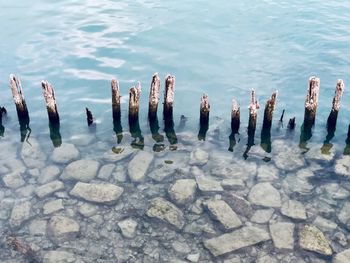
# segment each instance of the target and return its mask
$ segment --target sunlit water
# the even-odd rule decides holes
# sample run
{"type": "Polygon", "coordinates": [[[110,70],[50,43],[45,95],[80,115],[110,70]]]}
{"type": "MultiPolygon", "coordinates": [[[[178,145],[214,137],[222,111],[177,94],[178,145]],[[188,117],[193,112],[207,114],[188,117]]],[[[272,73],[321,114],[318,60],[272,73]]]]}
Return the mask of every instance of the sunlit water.
{"type": "MultiPolygon", "coordinates": [[[[4,133],[0,140],[0,173],[3,178],[9,175],[11,183],[3,179],[0,188],[0,229],[2,233],[0,256],[4,262],[23,262],[29,258],[7,244],[10,235],[33,247],[39,261],[50,262],[50,251],[65,251],[66,260],[90,262],[188,262],[199,255],[199,262],[273,262],[325,262],[332,261],[332,256],[307,251],[300,246],[300,232],[305,224],[315,225],[324,233],[334,255],[350,247],[350,209],[342,208],[350,201],[349,160],[343,153],[349,150],[346,141],[350,110],[350,97],[346,87],[331,150],[326,153],[320,150],[327,135],[326,122],[330,110],[337,78],[349,83],[350,6],[348,2],[327,3],[323,1],[251,1],[242,3],[222,1],[84,1],[0,1],[1,12],[0,43],[0,106],[6,106],[9,115],[3,119],[4,133]],[[293,248],[281,249],[270,239],[216,256],[205,244],[206,240],[234,231],[242,226],[227,229],[208,207],[207,200],[224,199],[247,227],[253,225],[265,230],[271,236],[270,226],[278,222],[294,223],[293,248]],[[149,86],[153,72],[159,72],[163,92],[165,74],[176,75],[174,126],[178,141],[174,149],[166,138],[160,104],[158,117],[161,135],[165,135],[163,151],[156,153],[147,118],[149,86]],[[124,191],[119,200],[111,205],[92,204],[70,194],[78,179],[67,179],[62,175],[68,164],[79,159],[96,160],[99,167],[88,183],[109,183],[123,187],[124,191]],[[144,143],[143,151],[153,155],[145,176],[137,182],[131,178],[128,164],[137,153],[128,126],[128,91],[139,80],[142,86],[139,121],[144,143]],[[63,145],[74,144],[78,151],[75,155],[67,149],[67,161],[57,162],[53,156],[54,146],[50,139],[49,125],[40,83],[44,78],[54,85],[61,120],[60,133],[63,145]],[[304,149],[299,148],[299,143],[308,77],[317,75],[321,81],[319,104],[313,135],[304,149]],[[16,73],[21,79],[30,117],[30,135],[23,144],[8,81],[10,73],[16,73]],[[179,228],[149,216],[148,212],[155,197],[162,197],[176,205],[183,214],[184,225],[179,228]],[[261,129],[264,104],[274,90],[279,90],[271,134],[271,153],[261,148],[261,129]],[[123,138],[118,144],[112,121],[110,80],[118,78],[122,95],[122,120],[123,138]],[[249,95],[254,87],[261,105],[254,144],[246,154],[249,95]],[[56,215],[76,220],[80,232],[58,240],[53,237],[51,224],[56,215]],[[253,186],[266,181],[278,190],[281,204],[258,204],[253,197],[253,186]],[[200,96],[207,92],[211,104],[210,123],[205,141],[198,141],[200,96]],[[194,195],[182,205],[167,190],[179,179],[195,179],[194,195]],[[62,180],[64,187],[41,198],[36,192],[49,165],[53,165],[58,172],[47,181],[62,180]],[[233,98],[241,104],[241,129],[235,145],[229,149],[231,103],[233,98]],[[281,206],[291,199],[300,201],[306,210],[307,218],[296,220],[282,213],[281,206]],[[138,223],[133,237],[126,237],[118,223],[125,219],[131,219],[138,223]],[[29,214],[14,223],[14,209],[23,203],[30,204],[29,214]],[[44,203],[60,199],[64,208],[45,214],[44,203]],[[86,126],[85,106],[92,111],[96,120],[96,131],[86,126]],[[252,214],[264,208],[272,213],[265,221],[258,223],[252,214]],[[295,116],[297,125],[295,131],[287,131],[287,121],[295,116]],[[245,198],[250,202],[240,206],[232,194],[245,198]],[[209,180],[210,189],[204,189],[200,182],[203,177],[209,180]],[[283,126],[278,120],[284,108],[285,112],[283,126]],[[180,123],[180,115],[188,117],[185,126],[180,123]],[[81,207],[90,209],[92,213],[81,213],[81,207]],[[320,222],[320,218],[329,220],[328,225],[320,222]],[[42,230],[35,231],[38,225],[44,225],[42,230]]],[[[142,158],[136,166],[144,166],[148,162],[142,158]]]]}

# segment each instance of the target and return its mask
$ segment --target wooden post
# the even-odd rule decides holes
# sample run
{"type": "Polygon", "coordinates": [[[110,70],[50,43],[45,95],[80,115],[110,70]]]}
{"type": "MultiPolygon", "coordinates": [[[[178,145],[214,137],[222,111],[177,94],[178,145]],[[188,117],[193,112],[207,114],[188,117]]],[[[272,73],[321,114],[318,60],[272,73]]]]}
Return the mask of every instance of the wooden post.
{"type": "Polygon", "coordinates": [[[256,96],[255,91],[256,90],[252,89],[251,94],[251,99],[249,107],[249,116],[248,131],[248,135],[251,134],[255,135],[254,134],[256,129],[257,111],[260,107],[258,101],[256,100],[256,96]]]}
{"type": "Polygon", "coordinates": [[[50,123],[54,124],[55,123],[59,123],[60,119],[59,118],[59,114],[57,108],[56,100],[55,96],[55,92],[53,87],[47,80],[41,82],[42,86],[44,99],[45,99],[48,116],[50,123]]]}
{"type": "Polygon", "coordinates": [[[148,113],[149,119],[155,118],[157,115],[158,104],[159,100],[160,86],[160,79],[158,75],[158,73],[155,73],[152,78],[150,91],[149,98],[149,109],[148,113]]]}
{"type": "Polygon", "coordinates": [[[120,120],[121,116],[120,97],[121,99],[120,93],[119,84],[117,80],[116,79],[112,79],[111,83],[112,101],[112,108],[113,120],[114,122],[120,120]]]}
{"type": "Polygon", "coordinates": [[[137,84],[137,85],[130,88],[129,95],[129,119],[138,119],[139,107],[141,91],[141,85],[139,81],[137,84]]]}
{"type": "Polygon", "coordinates": [[[335,95],[332,102],[332,107],[331,111],[327,120],[327,127],[328,131],[330,130],[334,130],[335,132],[338,114],[340,108],[341,100],[344,90],[344,84],[343,80],[339,79],[338,79],[336,84],[335,95]]]}
{"type": "Polygon", "coordinates": [[[289,130],[294,130],[295,126],[295,122],[296,118],[294,117],[290,119],[289,118],[288,127],[289,130]]]}
{"type": "Polygon", "coordinates": [[[29,124],[29,115],[23,92],[21,83],[20,79],[13,74],[11,74],[10,77],[10,86],[12,93],[17,112],[18,118],[19,121],[26,122],[29,124]]]}
{"type": "Polygon", "coordinates": [[[86,114],[87,122],[88,126],[92,126],[90,125],[94,124],[94,118],[91,111],[87,108],[86,109],[86,114]]]}
{"type": "Polygon", "coordinates": [[[210,108],[209,99],[207,94],[203,94],[202,98],[201,96],[200,111],[200,128],[198,136],[199,141],[200,140],[205,140],[206,136],[206,132],[208,131],[209,125],[209,118],[210,108]]]}
{"type": "Polygon", "coordinates": [[[4,107],[0,107],[0,137],[3,137],[5,131],[5,127],[4,127],[2,122],[3,118],[3,116],[6,116],[7,114],[6,108],[4,107]]]}
{"type": "Polygon", "coordinates": [[[307,94],[305,104],[304,125],[306,127],[311,127],[314,125],[315,121],[316,113],[318,105],[318,100],[320,85],[320,79],[314,76],[313,76],[309,78],[309,82],[307,94]]]}
{"type": "Polygon", "coordinates": [[[279,122],[282,123],[283,121],[285,110],[286,109],[283,109],[279,122]]]}
{"type": "Polygon", "coordinates": [[[275,91],[272,95],[270,99],[268,100],[267,101],[265,106],[264,115],[263,125],[263,129],[270,129],[272,125],[273,112],[275,107],[277,96],[277,91],[275,91]]]}
{"type": "Polygon", "coordinates": [[[165,86],[164,105],[163,111],[164,117],[165,120],[167,116],[168,115],[172,115],[173,109],[174,98],[175,84],[175,76],[167,75],[165,79],[165,86]]]}
{"type": "Polygon", "coordinates": [[[232,101],[231,116],[231,130],[232,134],[236,134],[239,133],[240,121],[240,107],[237,101],[233,99],[232,101]]]}
{"type": "Polygon", "coordinates": [[[347,138],[345,142],[346,142],[346,146],[345,146],[343,154],[346,155],[350,155],[350,125],[349,123],[348,129],[347,138]]]}

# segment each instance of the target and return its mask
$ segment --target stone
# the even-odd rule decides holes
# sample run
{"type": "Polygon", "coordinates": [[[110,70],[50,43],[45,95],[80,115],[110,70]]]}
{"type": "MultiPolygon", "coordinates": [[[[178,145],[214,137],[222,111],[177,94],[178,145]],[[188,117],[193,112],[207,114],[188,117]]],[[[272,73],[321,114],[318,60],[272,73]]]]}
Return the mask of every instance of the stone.
{"type": "Polygon", "coordinates": [[[42,151],[42,150],[39,144],[36,139],[32,139],[31,138],[30,143],[23,143],[22,146],[21,153],[21,157],[23,161],[28,168],[42,168],[45,166],[46,156],[42,151]]]}
{"type": "Polygon", "coordinates": [[[96,136],[92,134],[82,133],[80,134],[74,134],[74,135],[70,137],[70,142],[75,145],[80,146],[87,146],[92,144],[95,139],[96,141],[96,136]]]}
{"type": "Polygon", "coordinates": [[[56,192],[64,189],[64,184],[60,181],[56,180],[40,186],[35,189],[35,191],[36,195],[40,198],[46,197],[56,192]]]}
{"type": "Polygon", "coordinates": [[[350,230],[350,203],[348,202],[346,202],[343,206],[338,215],[337,215],[340,222],[343,224],[350,230]]]}
{"type": "Polygon", "coordinates": [[[139,182],[143,181],[146,175],[146,173],[149,167],[153,160],[154,156],[153,154],[145,151],[139,151],[128,164],[128,173],[131,180],[131,181],[135,182],[139,182]]]}
{"type": "Polygon", "coordinates": [[[16,228],[20,227],[22,224],[30,218],[31,208],[31,204],[29,201],[25,201],[20,203],[15,204],[12,210],[10,219],[9,224],[10,222],[11,227],[16,228]]]}
{"type": "Polygon", "coordinates": [[[274,140],[272,144],[272,148],[278,153],[273,159],[277,168],[283,171],[292,171],[297,170],[304,166],[305,165],[305,161],[300,152],[301,151],[295,150],[299,148],[294,145],[288,145],[287,143],[282,140],[274,140]]]}
{"type": "Polygon", "coordinates": [[[294,200],[288,200],[282,204],[281,211],[282,214],[288,217],[299,220],[306,220],[307,218],[306,211],[304,206],[301,202],[294,200]]]}
{"type": "Polygon", "coordinates": [[[212,199],[205,202],[206,206],[213,218],[221,223],[225,229],[231,229],[236,228],[242,225],[242,223],[239,217],[238,216],[225,201],[221,200],[212,199]]]}
{"type": "Polygon", "coordinates": [[[350,261],[350,249],[347,249],[343,251],[339,253],[338,253],[334,256],[333,263],[349,263],[350,261]]]}
{"type": "Polygon", "coordinates": [[[98,208],[94,205],[89,203],[86,203],[82,204],[79,208],[78,212],[82,215],[86,217],[90,217],[96,214],[98,210],[98,208]]]}
{"type": "Polygon", "coordinates": [[[64,209],[62,199],[60,199],[56,200],[50,201],[44,204],[43,209],[43,214],[46,215],[59,211],[64,209]]]}
{"type": "Polygon", "coordinates": [[[336,161],[335,167],[334,169],[336,173],[341,175],[349,177],[350,175],[350,156],[348,155],[346,155],[336,161]]]}
{"type": "Polygon", "coordinates": [[[324,235],[317,227],[310,225],[306,225],[300,230],[299,235],[299,244],[302,249],[315,252],[324,255],[328,256],[332,255],[332,250],[327,240],[324,235]]]}
{"type": "Polygon", "coordinates": [[[253,204],[268,207],[272,207],[276,208],[281,207],[281,199],[280,194],[270,183],[266,182],[264,183],[259,183],[253,186],[250,191],[248,196],[248,200],[253,204]]]}
{"type": "Polygon", "coordinates": [[[188,261],[193,262],[199,262],[200,256],[200,254],[198,253],[194,253],[196,254],[189,254],[186,258],[188,261]]]}
{"type": "MultiPolygon", "coordinates": [[[[72,263],[77,262],[77,257],[73,253],[65,251],[47,251],[43,257],[43,263],[72,263]]],[[[83,262],[82,260],[81,263],[83,262]]]]}
{"type": "Polygon", "coordinates": [[[196,193],[197,184],[195,180],[191,179],[179,179],[181,180],[177,180],[174,184],[169,187],[168,191],[170,198],[178,204],[182,205],[193,201],[196,193]]]}
{"type": "Polygon", "coordinates": [[[56,163],[63,164],[69,163],[78,158],[80,154],[79,153],[78,149],[72,144],[68,143],[64,143],[59,147],[54,148],[53,152],[51,156],[52,161],[56,163]]]}
{"type": "Polygon", "coordinates": [[[255,223],[264,224],[268,222],[271,218],[275,210],[272,208],[268,208],[270,209],[266,209],[256,210],[250,220],[250,221],[255,223]]]}
{"type": "Polygon", "coordinates": [[[12,172],[14,173],[7,174],[2,177],[3,182],[5,186],[12,189],[16,189],[24,185],[25,183],[25,182],[22,177],[20,173],[16,172],[12,172]]]}
{"type": "Polygon", "coordinates": [[[340,184],[334,183],[330,183],[323,186],[324,191],[325,190],[327,197],[328,197],[335,200],[343,200],[347,199],[350,195],[350,192],[339,185],[340,184]]]}
{"type": "Polygon", "coordinates": [[[177,253],[184,254],[188,254],[191,250],[191,249],[186,242],[183,242],[176,240],[173,242],[172,243],[172,247],[177,253]]]}
{"type": "Polygon", "coordinates": [[[246,226],[232,232],[215,237],[204,241],[204,246],[215,256],[219,256],[231,252],[263,242],[271,239],[269,233],[263,229],[257,227],[251,226],[246,226]]]}
{"type": "Polygon", "coordinates": [[[121,149],[118,151],[117,152],[112,150],[113,148],[111,150],[109,150],[103,154],[103,159],[108,162],[112,162],[115,163],[128,157],[133,153],[136,151],[130,146],[124,146],[118,149],[121,149]]]}
{"type": "Polygon", "coordinates": [[[113,164],[106,164],[101,167],[97,177],[103,180],[108,180],[112,174],[116,166],[113,164]]]}
{"type": "Polygon", "coordinates": [[[199,148],[193,150],[190,155],[190,162],[188,162],[192,165],[197,165],[201,166],[207,163],[209,159],[209,154],[208,152],[203,150],[199,148]]]}
{"type": "Polygon", "coordinates": [[[121,230],[123,236],[127,238],[131,238],[135,237],[136,233],[136,231],[138,224],[135,220],[129,218],[122,221],[118,222],[118,225],[121,230]]]}
{"type": "Polygon", "coordinates": [[[46,220],[39,220],[38,219],[30,222],[29,227],[29,231],[32,236],[44,236],[46,234],[46,230],[47,222],[46,220]]]}
{"type": "Polygon", "coordinates": [[[66,166],[61,176],[62,180],[72,180],[84,182],[89,182],[96,177],[98,169],[99,169],[99,162],[93,160],[85,159],[80,159],[82,160],[75,161],[66,166]]]}
{"type": "Polygon", "coordinates": [[[223,191],[223,187],[222,187],[220,182],[209,176],[204,175],[204,174],[202,170],[195,166],[194,165],[191,169],[191,172],[194,176],[196,180],[199,190],[203,192],[219,192],[223,191]]]}
{"type": "Polygon", "coordinates": [[[78,235],[80,231],[80,227],[78,223],[74,220],[70,218],[63,216],[53,216],[50,220],[47,227],[47,233],[49,238],[55,243],[59,243],[71,240],[76,238],[78,235]]]}
{"type": "Polygon", "coordinates": [[[58,176],[60,172],[60,170],[57,166],[53,165],[51,165],[46,167],[41,170],[41,173],[37,180],[38,183],[41,184],[45,184],[54,180],[57,179],[58,176]]]}
{"type": "Polygon", "coordinates": [[[240,196],[235,194],[231,194],[230,199],[226,200],[230,203],[231,207],[234,207],[235,212],[248,218],[249,218],[252,216],[253,212],[253,210],[250,203],[244,198],[240,196]]]}
{"type": "Polygon", "coordinates": [[[245,186],[245,184],[243,180],[241,179],[223,179],[221,183],[221,186],[225,189],[234,190],[239,189],[243,189],[245,186]]]}
{"type": "Polygon", "coordinates": [[[279,261],[275,258],[269,255],[265,255],[258,257],[258,258],[255,263],[278,263],[279,261]]]}
{"type": "Polygon", "coordinates": [[[278,179],[278,170],[272,165],[262,165],[258,168],[257,175],[257,181],[260,182],[270,182],[275,180],[278,179]]]}
{"type": "Polygon", "coordinates": [[[295,226],[293,223],[281,222],[277,222],[279,223],[270,224],[270,232],[274,245],[277,249],[291,249],[291,251],[294,247],[294,230],[295,226]]]}
{"type": "Polygon", "coordinates": [[[123,188],[113,184],[104,184],[88,183],[78,182],[70,192],[70,195],[77,197],[90,202],[102,204],[115,204],[119,198],[122,194],[124,190],[123,188]]]}
{"type": "Polygon", "coordinates": [[[181,210],[176,207],[175,205],[168,201],[162,198],[158,197],[151,200],[151,203],[146,213],[148,217],[155,218],[157,218],[162,221],[174,226],[179,229],[182,229],[184,225],[184,216],[181,210]]]}
{"type": "Polygon", "coordinates": [[[314,189],[314,185],[313,185],[309,182],[309,178],[313,177],[314,175],[312,171],[307,169],[304,169],[300,170],[294,174],[288,174],[284,180],[283,181],[283,186],[285,190],[285,192],[290,193],[297,193],[301,195],[307,195],[311,194],[313,189],[314,189]]]}
{"type": "Polygon", "coordinates": [[[332,221],[326,219],[320,216],[317,216],[313,223],[313,224],[319,228],[323,231],[332,231],[336,229],[337,228],[337,224],[332,221]]]}

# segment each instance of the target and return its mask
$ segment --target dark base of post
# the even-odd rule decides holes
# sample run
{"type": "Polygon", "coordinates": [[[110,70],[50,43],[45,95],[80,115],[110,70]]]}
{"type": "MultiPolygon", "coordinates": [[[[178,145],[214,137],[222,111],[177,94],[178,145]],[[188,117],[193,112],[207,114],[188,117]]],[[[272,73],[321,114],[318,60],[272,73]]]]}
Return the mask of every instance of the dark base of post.
{"type": "Polygon", "coordinates": [[[198,135],[198,139],[201,140],[205,141],[207,130],[208,132],[209,126],[209,112],[204,113],[202,112],[201,111],[200,118],[200,129],[198,135]]]}
{"type": "Polygon", "coordinates": [[[0,107],[0,137],[3,137],[4,136],[5,128],[3,125],[3,116],[4,118],[7,114],[7,111],[5,107],[0,107]]]}
{"type": "Polygon", "coordinates": [[[249,117],[248,132],[247,130],[248,136],[248,138],[247,147],[243,155],[244,159],[246,159],[248,158],[248,154],[251,148],[251,147],[255,145],[254,141],[256,126],[256,116],[254,116],[250,115],[249,117]]]}
{"type": "MultiPolygon", "coordinates": [[[[62,143],[62,140],[60,132],[60,125],[59,121],[57,122],[49,122],[50,138],[52,142],[54,147],[60,147],[62,143]]],[[[56,118],[55,120],[57,120],[56,118]]]]}
{"type": "Polygon", "coordinates": [[[289,130],[294,130],[295,128],[295,122],[296,118],[294,117],[290,119],[289,118],[288,127],[289,130]]]}
{"type": "Polygon", "coordinates": [[[335,132],[337,122],[338,112],[339,111],[336,111],[332,110],[329,115],[328,119],[327,120],[327,130],[330,131],[334,130],[335,132]]]}
{"type": "Polygon", "coordinates": [[[120,118],[118,119],[114,119],[113,122],[113,130],[115,133],[117,137],[117,142],[118,144],[121,143],[121,142],[123,138],[123,131],[120,118]]]}
{"type": "Polygon", "coordinates": [[[311,139],[312,135],[312,131],[313,125],[311,125],[311,122],[307,122],[306,124],[305,121],[301,127],[301,132],[299,146],[300,148],[308,150],[307,145],[307,141],[311,139]]]}
{"type": "Polygon", "coordinates": [[[265,152],[270,153],[271,153],[271,148],[272,150],[271,143],[271,129],[263,129],[261,132],[261,144],[260,144],[262,148],[263,148],[265,152]]]}
{"type": "Polygon", "coordinates": [[[157,115],[156,114],[154,115],[149,115],[149,121],[150,129],[152,136],[156,143],[159,143],[164,141],[164,136],[159,133],[159,124],[157,115]]]}
{"type": "MultiPolygon", "coordinates": [[[[173,145],[177,144],[177,137],[174,128],[173,114],[172,107],[168,108],[165,107],[164,110],[163,114],[164,118],[164,131],[166,134],[166,136],[170,144],[173,145]]],[[[176,147],[172,147],[172,149],[176,150],[176,147]]]]}
{"type": "Polygon", "coordinates": [[[186,125],[187,120],[188,118],[183,115],[180,116],[180,121],[178,126],[177,129],[179,131],[183,131],[186,125]]]}
{"type": "Polygon", "coordinates": [[[133,148],[140,149],[142,150],[144,147],[144,138],[142,135],[142,134],[139,123],[138,114],[130,114],[129,112],[129,119],[128,117],[129,123],[129,128],[131,136],[131,137],[135,139],[132,141],[131,145],[133,148]]]}
{"type": "Polygon", "coordinates": [[[236,144],[236,137],[235,139],[236,134],[232,133],[231,133],[229,137],[229,146],[228,151],[233,152],[233,150],[236,144]]]}
{"type": "Polygon", "coordinates": [[[25,118],[19,119],[20,131],[21,138],[21,142],[27,141],[29,138],[31,133],[31,129],[29,125],[30,120],[29,119],[29,115],[28,118],[25,118]]]}
{"type": "Polygon", "coordinates": [[[237,118],[231,118],[231,130],[232,134],[237,134],[239,133],[240,123],[240,119],[239,117],[237,118]]]}

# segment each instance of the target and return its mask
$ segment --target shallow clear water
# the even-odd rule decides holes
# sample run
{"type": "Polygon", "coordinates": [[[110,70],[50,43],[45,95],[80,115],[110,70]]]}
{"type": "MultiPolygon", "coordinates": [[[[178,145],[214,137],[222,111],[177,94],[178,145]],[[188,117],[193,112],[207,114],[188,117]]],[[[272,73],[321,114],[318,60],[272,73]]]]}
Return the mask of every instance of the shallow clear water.
{"type": "MultiPolygon", "coordinates": [[[[349,225],[338,217],[350,196],[348,158],[343,155],[349,122],[350,98],[346,87],[330,154],[322,154],[321,148],[327,135],[326,124],[337,79],[344,79],[345,85],[349,82],[350,60],[348,44],[350,40],[350,5],[346,0],[328,4],[323,1],[252,1],[244,3],[221,1],[91,1],[10,1],[0,0],[1,13],[0,42],[0,106],[5,106],[9,116],[3,120],[5,131],[0,140],[0,173],[3,178],[10,174],[20,174],[12,185],[3,179],[0,191],[2,212],[0,222],[4,236],[0,250],[0,258],[17,262],[25,260],[21,253],[14,253],[6,244],[6,236],[13,235],[26,243],[32,244],[39,255],[55,250],[67,251],[87,262],[115,262],[116,258],[121,262],[146,262],[185,261],[189,254],[199,253],[201,262],[222,261],[232,258],[239,258],[244,262],[254,262],[268,254],[279,262],[307,262],[330,261],[331,257],[307,252],[299,246],[299,233],[304,224],[316,225],[323,231],[335,254],[349,247],[349,225]],[[224,228],[208,211],[208,205],[203,201],[212,198],[225,200],[238,215],[244,225],[256,225],[270,233],[268,226],[276,222],[291,222],[295,224],[294,249],[279,249],[270,240],[216,257],[205,245],[205,240],[233,230],[224,228]],[[170,73],[176,75],[176,87],[174,113],[175,131],[178,139],[177,150],[170,149],[168,140],[164,139],[165,150],[159,153],[153,151],[155,143],[149,130],[147,115],[149,86],[153,72],[160,72],[162,90],[165,74],[170,73]],[[96,174],[87,181],[95,183],[110,183],[123,187],[124,192],[116,204],[93,206],[96,211],[88,217],[79,212],[80,207],[90,203],[69,194],[78,179],[66,179],[63,175],[67,165],[78,159],[91,159],[99,162],[96,174]],[[248,199],[253,213],[269,205],[257,204],[252,198],[252,188],[263,181],[271,183],[280,195],[282,205],[291,199],[300,201],[307,211],[307,220],[295,220],[281,213],[281,205],[274,206],[271,219],[259,224],[234,201],[232,193],[248,199]],[[140,182],[132,182],[128,165],[138,152],[129,146],[133,140],[129,132],[127,113],[128,89],[138,81],[142,82],[142,90],[139,121],[144,141],[144,151],[153,156],[145,176],[140,182]],[[262,106],[274,90],[278,90],[278,100],[271,132],[272,150],[269,154],[260,146],[263,109],[259,110],[255,144],[243,159],[246,150],[249,95],[253,87],[262,106]],[[67,160],[58,162],[53,156],[54,148],[51,141],[46,111],[40,85],[42,78],[54,84],[61,121],[62,146],[74,144],[78,153],[74,155],[71,148],[66,150],[67,160]],[[299,148],[300,128],[302,124],[308,77],[317,75],[321,80],[319,106],[312,138],[308,142],[309,153],[299,148]],[[12,73],[19,74],[29,111],[31,132],[28,141],[22,145],[16,113],[8,83],[8,76],[12,73]],[[152,199],[160,196],[177,205],[184,215],[185,225],[180,229],[146,215],[152,199]],[[53,239],[50,230],[36,232],[32,229],[38,221],[50,224],[56,214],[76,220],[80,226],[79,235],[61,242],[53,239]],[[110,95],[110,79],[117,77],[122,93],[122,114],[123,140],[118,144],[113,128],[110,95]],[[184,178],[196,180],[195,195],[185,204],[177,204],[167,189],[178,180],[184,178]],[[206,141],[198,141],[199,101],[202,93],[208,93],[211,105],[210,123],[206,141]],[[50,179],[62,181],[65,187],[43,198],[36,193],[48,165],[54,165],[59,172],[50,179]],[[233,98],[239,101],[241,108],[241,129],[233,152],[229,151],[230,119],[231,102],[233,98]],[[15,205],[30,202],[30,215],[17,226],[11,220],[15,205]],[[126,239],[117,223],[129,217],[138,223],[135,237],[126,239]],[[63,209],[44,215],[43,204],[56,199],[63,200],[63,209]],[[96,132],[86,128],[85,106],[92,110],[97,122],[96,132]],[[202,190],[198,168],[211,180],[211,188],[218,184],[224,189],[202,190]],[[318,216],[337,224],[335,228],[319,227],[318,216]],[[295,115],[297,124],[294,132],[287,131],[287,120],[295,115]],[[124,150],[125,158],[116,162],[120,155],[112,152],[112,147],[124,150]],[[283,127],[277,121],[285,108],[285,119],[283,127]],[[185,127],[180,126],[180,115],[188,117],[185,127]],[[196,222],[205,229],[193,231],[196,222]],[[106,164],[108,174],[102,176],[106,164]],[[193,208],[194,203],[205,210],[193,208]],[[202,150],[210,154],[203,157],[202,150]]],[[[159,109],[160,133],[165,136],[161,113],[159,109]]],[[[148,162],[142,158],[138,166],[142,167],[148,162]]]]}

